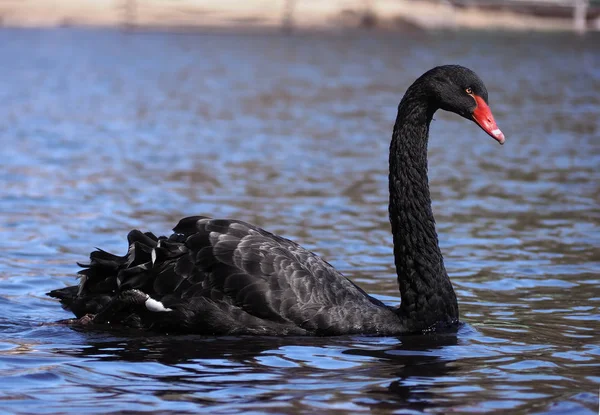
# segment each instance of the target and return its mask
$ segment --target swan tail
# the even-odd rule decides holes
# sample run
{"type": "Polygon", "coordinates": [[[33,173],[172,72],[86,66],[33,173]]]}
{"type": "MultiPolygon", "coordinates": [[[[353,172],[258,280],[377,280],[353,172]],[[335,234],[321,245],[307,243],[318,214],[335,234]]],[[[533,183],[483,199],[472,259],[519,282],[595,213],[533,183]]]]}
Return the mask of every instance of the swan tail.
{"type": "Polygon", "coordinates": [[[76,286],[70,286],[65,288],[57,289],[53,290],[45,294],[51,297],[56,298],[60,300],[62,304],[68,307],[73,301],[77,297],[78,287],[76,286]]]}
{"type": "Polygon", "coordinates": [[[153,290],[153,282],[156,269],[170,259],[176,257],[181,254],[183,244],[173,238],[157,237],[149,232],[144,233],[138,230],[134,230],[129,233],[127,238],[129,247],[126,255],[120,256],[98,249],[90,253],[90,262],[86,264],[78,263],[83,269],[78,272],[79,284],[51,291],[46,294],[59,300],[64,308],[71,311],[79,318],[87,314],[97,314],[114,298],[122,291],[134,289],[150,294],[153,290]]]}

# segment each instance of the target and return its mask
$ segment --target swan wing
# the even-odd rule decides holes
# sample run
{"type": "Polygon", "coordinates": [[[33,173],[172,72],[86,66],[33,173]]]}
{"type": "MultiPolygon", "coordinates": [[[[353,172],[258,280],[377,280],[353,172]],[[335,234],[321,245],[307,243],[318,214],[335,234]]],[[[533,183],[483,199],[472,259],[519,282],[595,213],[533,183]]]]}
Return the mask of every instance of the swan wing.
{"type": "MultiPolygon", "coordinates": [[[[185,284],[183,290],[176,290],[180,299],[190,302],[210,300],[237,307],[250,315],[260,319],[285,324],[293,324],[309,331],[325,331],[342,322],[349,312],[365,305],[370,306],[377,302],[320,257],[289,240],[242,221],[194,217],[184,219],[174,228],[175,234],[183,236],[188,252],[180,257],[172,268],[175,274],[170,276],[172,283],[181,280],[188,280],[192,285],[185,284]]],[[[157,278],[155,285],[158,292],[163,292],[161,279],[157,278]]]]}
{"type": "Polygon", "coordinates": [[[163,329],[180,329],[198,333],[337,334],[378,330],[369,326],[390,318],[390,311],[379,301],[371,297],[318,256],[289,240],[242,221],[195,216],[181,220],[169,238],[133,230],[128,235],[129,250],[125,256],[117,256],[101,250],[92,251],[90,264],[83,265],[80,286],[52,291],[50,295],[60,298],[62,303],[79,317],[89,314],[111,315],[111,322],[127,319],[143,327],[151,326],[163,329]],[[118,314],[106,312],[107,308],[118,309],[118,314]]]}

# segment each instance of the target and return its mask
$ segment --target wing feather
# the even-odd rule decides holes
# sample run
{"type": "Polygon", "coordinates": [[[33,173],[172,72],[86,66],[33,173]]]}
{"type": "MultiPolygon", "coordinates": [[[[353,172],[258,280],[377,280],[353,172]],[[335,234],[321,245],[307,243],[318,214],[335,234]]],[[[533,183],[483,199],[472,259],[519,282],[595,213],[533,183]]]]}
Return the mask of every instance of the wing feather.
{"type": "MultiPolygon", "coordinates": [[[[369,321],[368,313],[386,313],[384,305],[370,297],[321,258],[291,241],[244,222],[195,216],[182,219],[168,238],[134,230],[128,234],[129,249],[127,256],[119,257],[100,250],[92,252],[90,265],[82,271],[82,283],[77,298],[72,298],[73,290],[56,292],[55,296],[70,297],[62,303],[69,305],[79,315],[91,312],[98,312],[98,308],[123,290],[138,289],[173,312],[151,313],[151,325],[180,326],[195,332],[252,333],[344,333],[354,321],[369,321]]],[[[132,311],[138,321],[144,321],[149,316],[132,311]]]]}

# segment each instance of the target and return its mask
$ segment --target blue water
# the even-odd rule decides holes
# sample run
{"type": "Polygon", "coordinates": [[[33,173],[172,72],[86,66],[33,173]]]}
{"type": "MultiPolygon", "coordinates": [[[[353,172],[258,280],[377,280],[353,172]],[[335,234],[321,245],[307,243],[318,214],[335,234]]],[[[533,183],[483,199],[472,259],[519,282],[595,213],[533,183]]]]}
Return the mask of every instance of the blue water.
{"type": "Polygon", "coordinates": [[[600,377],[600,59],[597,36],[459,33],[306,35],[300,36],[171,34],[81,30],[4,30],[0,31],[0,140],[3,152],[0,183],[0,410],[9,413],[106,413],[123,411],[193,413],[447,413],[451,412],[597,414],[600,377]],[[124,254],[127,232],[134,227],[164,235],[184,216],[199,214],[242,219],[293,239],[321,255],[366,290],[392,305],[399,303],[387,215],[387,153],[398,102],[408,85],[425,70],[443,63],[459,63],[474,69],[488,85],[491,108],[508,141],[502,148],[474,125],[456,116],[438,113],[431,129],[429,174],[441,246],[459,301],[463,325],[456,334],[401,337],[273,338],[179,336],[146,336],[140,333],[79,331],[52,323],[71,316],[43,293],[76,282],[77,261],[84,262],[94,246],[124,254]]]}

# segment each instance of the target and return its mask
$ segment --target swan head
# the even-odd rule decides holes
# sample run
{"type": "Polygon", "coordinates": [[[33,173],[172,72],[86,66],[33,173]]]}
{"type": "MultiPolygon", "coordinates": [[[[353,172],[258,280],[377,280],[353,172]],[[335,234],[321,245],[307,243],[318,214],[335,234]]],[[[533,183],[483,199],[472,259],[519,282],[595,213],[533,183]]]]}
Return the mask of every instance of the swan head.
{"type": "Polygon", "coordinates": [[[504,144],[505,138],[495,121],[488,103],[488,92],[482,80],[470,69],[457,65],[447,65],[434,68],[422,76],[433,95],[432,97],[438,108],[455,113],[474,122],[499,143],[504,144]]]}

